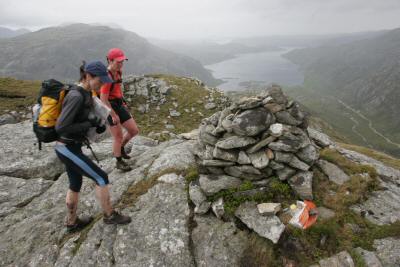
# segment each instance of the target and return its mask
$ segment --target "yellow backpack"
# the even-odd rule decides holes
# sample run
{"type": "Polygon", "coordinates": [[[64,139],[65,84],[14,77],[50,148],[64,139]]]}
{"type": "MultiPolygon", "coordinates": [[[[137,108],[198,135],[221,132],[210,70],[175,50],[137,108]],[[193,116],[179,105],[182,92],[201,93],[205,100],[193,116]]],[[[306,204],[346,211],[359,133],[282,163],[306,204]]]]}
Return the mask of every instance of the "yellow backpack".
{"type": "Polygon", "coordinates": [[[63,101],[71,86],[72,85],[66,85],[54,79],[42,81],[42,86],[37,100],[37,104],[33,108],[33,130],[38,140],[39,145],[39,149],[41,149],[41,142],[47,143],[52,142],[57,140],[58,136],[56,132],[55,127],[57,120],[61,113],[62,105],[63,101]]]}

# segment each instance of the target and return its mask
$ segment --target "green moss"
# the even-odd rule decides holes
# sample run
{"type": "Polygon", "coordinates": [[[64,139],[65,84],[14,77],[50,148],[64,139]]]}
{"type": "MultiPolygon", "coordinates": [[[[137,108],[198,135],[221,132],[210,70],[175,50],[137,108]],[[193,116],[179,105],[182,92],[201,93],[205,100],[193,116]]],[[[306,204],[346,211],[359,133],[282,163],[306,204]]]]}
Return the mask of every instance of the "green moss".
{"type": "Polygon", "coordinates": [[[35,103],[40,89],[41,83],[40,81],[30,81],[18,80],[11,78],[0,78],[0,114],[4,114],[6,110],[25,111],[27,107],[31,106],[35,103]]]}
{"type": "Polygon", "coordinates": [[[372,149],[351,144],[340,143],[340,147],[341,146],[347,149],[355,151],[380,161],[386,165],[400,170],[400,159],[395,158],[382,152],[377,151],[372,149]]]}
{"type": "Polygon", "coordinates": [[[293,257],[297,257],[297,260],[301,262],[301,266],[308,266],[323,258],[329,257],[344,250],[348,251],[352,256],[357,266],[364,266],[361,258],[352,248],[361,247],[367,250],[374,250],[373,245],[373,240],[384,238],[391,236],[400,236],[400,221],[390,225],[379,226],[368,221],[364,218],[348,210],[345,210],[341,212],[337,212],[334,218],[327,220],[320,220],[310,228],[305,230],[299,229],[289,225],[287,229],[289,236],[301,244],[302,250],[294,253],[293,257]],[[360,229],[354,232],[351,225],[355,225],[360,229]],[[321,242],[322,238],[326,241],[321,242]]]}
{"type": "Polygon", "coordinates": [[[352,250],[348,251],[352,258],[354,262],[355,266],[356,267],[367,267],[367,266],[363,258],[355,249],[350,249],[352,250]]]}
{"type": "MultiPolygon", "coordinates": [[[[321,158],[329,161],[337,165],[350,175],[351,179],[342,185],[337,185],[333,183],[318,169],[314,168],[313,184],[314,202],[317,206],[324,206],[335,210],[335,216],[328,220],[318,219],[317,223],[313,225],[307,230],[298,229],[289,225],[287,228],[287,239],[293,238],[300,244],[301,250],[297,250],[292,253],[290,257],[300,263],[300,266],[308,266],[319,261],[320,259],[329,257],[344,250],[348,251],[352,255],[355,262],[356,266],[365,266],[361,257],[357,255],[353,248],[361,247],[367,250],[373,250],[373,240],[383,238],[390,236],[400,236],[400,221],[390,225],[385,225],[381,226],[373,224],[363,217],[350,210],[351,205],[367,200],[369,192],[379,190],[376,171],[373,167],[366,165],[362,165],[352,162],[340,155],[337,151],[330,149],[325,149],[321,151],[321,158]]],[[[280,249],[280,253],[283,255],[284,251],[280,249]]]]}
{"type": "Polygon", "coordinates": [[[188,184],[193,181],[194,181],[199,178],[199,174],[197,166],[193,166],[189,168],[185,171],[185,178],[188,184]]]}
{"type": "Polygon", "coordinates": [[[369,167],[355,163],[349,160],[340,154],[337,150],[328,148],[326,148],[320,151],[320,158],[321,158],[339,166],[341,169],[349,175],[354,174],[361,173],[364,171],[371,171],[371,175],[376,176],[376,171],[372,168],[374,167],[369,167]]]}
{"type": "Polygon", "coordinates": [[[293,199],[293,195],[291,187],[288,184],[281,181],[277,178],[273,178],[269,186],[270,189],[272,194],[272,198],[280,198],[284,200],[285,199],[293,199]]]}
{"type": "Polygon", "coordinates": [[[263,238],[252,232],[249,236],[247,246],[242,255],[240,262],[240,266],[253,267],[267,267],[282,266],[282,265],[279,259],[276,255],[275,249],[271,241],[263,238]]]}
{"type": "Polygon", "coordinates": [[[370,192],[375,191],[380,189],[377,172],[373,166],[358,164],[351,161],[344,157],[334,149],[323,149],[320,153],[320,157],[338,166],[350,176],[350,180],[339,186],[329,181],[321,171],[315,169],[314,174],[314,180],[313,184],[317,205],[323,205],[336,210],[342,210],[347,208],[354,204],[359,203],[367,199],[370,192]],[[333,193],[326,193],[331,191],[333,193]]]}
{"type": "Polygon", "coordinates": [[[266,192],[258,192],[251,196],[249,196],[242,194],[235,194],[235,193],[248,191],[256,188],[251,181],[245,181],[237,188],[226,190],[222,190],[212,196],[208,196],[208,201],[214,202],[221,197],[224,199],[224,204],[225,212],[229,215],[233,215],[237,208],[243,203],[247,201],[253,201],[257,203],[270,202],[278,202],[283,204],[283,205],[295,202],[295,197],[293,193],[288,184],[281,181],[275,177],[271,177],[270,183],[266,192]]]}

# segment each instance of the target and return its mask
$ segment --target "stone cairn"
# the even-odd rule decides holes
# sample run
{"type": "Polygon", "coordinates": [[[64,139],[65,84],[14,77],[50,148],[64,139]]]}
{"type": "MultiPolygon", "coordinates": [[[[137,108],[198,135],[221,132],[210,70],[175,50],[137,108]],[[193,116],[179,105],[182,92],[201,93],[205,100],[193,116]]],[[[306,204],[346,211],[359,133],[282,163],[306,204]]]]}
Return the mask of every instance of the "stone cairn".
{"type": "Polygon", "coordinates": [[[219,218],[218,211],[223,203],[207,203],[206,198],[224,189],[236,188],[245,181],[249,181],[257,187],[268,186],[269,179],[274,176],[283,181],[287,181],[298,196],[302,199],[312,199],[312,182],[313,172],[309,170],[319,157],[318,146],[311,140],[307,128],[307,121],[306,114],[302,112],[297,102],[288,99],[282,92],[281,88],[276,85],[272,85],[256,97],[245,97],[235,102],[227,108],[214,114],[203,121],[199,128],[199,149],[197,153],[199,164],[201,168],[201,174],[198,181],[192,182],[189,188],[189,192],[192,200],[195,205],[195,213],[206,213],[212,204],[215,215],[219,218]]]}

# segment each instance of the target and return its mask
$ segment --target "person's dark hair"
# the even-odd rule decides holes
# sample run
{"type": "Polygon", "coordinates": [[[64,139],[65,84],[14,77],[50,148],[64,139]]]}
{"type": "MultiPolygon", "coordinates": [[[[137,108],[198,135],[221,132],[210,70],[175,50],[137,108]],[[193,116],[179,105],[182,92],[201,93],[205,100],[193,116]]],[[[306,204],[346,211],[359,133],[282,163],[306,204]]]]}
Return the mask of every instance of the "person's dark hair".
{"type": "Polygon", "coordinates": [[[86,63],[85,61],[82,61],[82,65],[80,67],[80,77],[79,82],[81,82],[85,80],[86,78],[86,74],[88,74],[92,77],[93,77],[97,76],[85,71],[86,63]]]}
{"type": "Polygon", "coordinates": [[[81,64],[79,71],[80,69],[80,77],[79,82],[83,82],[81,81],[85,80],[86,76],[85,73],[86,75],[85,68],[86,62],[84,61],[82,61],[82,66],[81,64]]]}

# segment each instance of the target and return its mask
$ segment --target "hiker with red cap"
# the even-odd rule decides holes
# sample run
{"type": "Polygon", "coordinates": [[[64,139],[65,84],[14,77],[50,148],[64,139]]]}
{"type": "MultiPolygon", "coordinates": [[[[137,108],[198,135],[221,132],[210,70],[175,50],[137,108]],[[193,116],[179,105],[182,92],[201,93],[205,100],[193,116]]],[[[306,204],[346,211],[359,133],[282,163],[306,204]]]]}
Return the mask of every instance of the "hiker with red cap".
{"type": "Polygon", "coordinates": [[[123,98],[122,85],[122,71],[123,63],[128,60],[122,50],[118,48],[111,48],[107,55],[109,77],[113,80],[113,83],[104,84],[101,88],[100,93],[100,98],[104,104],[111,108],[111,112],[108,120],[110,131],[113,137],[113,154],[116,158],[116,168],[125,171],[130,171],[131,167],[122,159],[129,159],[130,157],[125,150],[125,146],[133,137],[137,135],[139,131],[135,121],[132,117],[123,98]],[[123,127],[127,131],[123,135],[123,127]]]}

